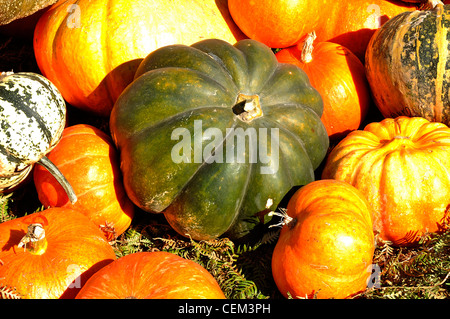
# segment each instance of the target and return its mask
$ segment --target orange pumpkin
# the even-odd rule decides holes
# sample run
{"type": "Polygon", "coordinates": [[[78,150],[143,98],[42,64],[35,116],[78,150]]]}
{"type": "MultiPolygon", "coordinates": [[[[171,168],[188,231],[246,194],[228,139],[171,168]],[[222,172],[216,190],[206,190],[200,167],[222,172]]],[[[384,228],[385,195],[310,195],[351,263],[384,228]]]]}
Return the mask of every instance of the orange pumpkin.
{"type": "Polygon", "coordinates": [[[66,194],[58,182],[47,170],[37,166],[34,172],[34,180],[40,202],[47,207],[64,207],[77,209],[87,216],[97,225],[102,228],[109,240],[121,234],[129,227],[134,214],[134,206],[125,193],[119,165],[119,156],[109,136],[100,130],[92,126],[84,124],[78,124],[64,129],[61,139],[58,144],[51,152],[48,157],[61,171],[72,186],[78,199],[74,204],[70,203],[66,194]]]}
{"type": "Polygon", "coordinates": [[[371,102],[371,95],[369,85],[366,78],[364,65],[351,51],[340,45],[330,42],[313,43],[317,33],[311,32],[303,43],[280,50],[276,55],[279,62],[295,64],[305,71],[313,87],[318,90],[322,97],[324,105],[324,110],[321,119],[325,126],[329,137],[334,140],[342,138],[351,131],[359,128],[367,113],[371,102]]]}
{"type": "Polygon", "coordinates": [[[52,208],[43,211],[0,223],[0,287],[3,293],[12,297],[17,297],[35,299],[74,298],[89,277],[104,266],[116,259],[113,249],[107,242],[101,232],[86,216],[75,210],[63,208],[52,208]]]}
{"type": "Polygon", "coordinates": [[[76,299],[225,299],[224,294],[213,276],[204,268],[193,261],[185,259],[174,254],[166,252],[141,252],[130,254],[120,258],[105,267],[92,276],[77,295],[76,299]]]}
{"type": "Polygon", "coordinates": [[[333,180],[318,180],[300,188],[289,201],[283,226],[272,256],[272,270],[274,279],[279,290],[286,297],[291,296],[295,298],[346,298],[365,289],[372,271],[372,262],[374,250],[374,236],[372,228],[372,211],[367,201],[357,189],[346,183],[333,180]]]}
{"type": "Polygon", "coordinates": [[[162,46],[179,43],[189,45],[206,38],[219,38],[234,44],[237,40],[245,37],[233,22],[228,12],[226,0],[206,0],[201,1],[189,0],[164,1],[142,0],[63,0],[52,6],[39,20],[34,32],[34,47],[37,63],[43,74],[56,85],[66,100],[72,105],[102,116],[108,116],[115,101],[122,91],[132,80],[138,65],[149,53],[162,46]]]}
{"type": "Polygon", "coordinates": [[[329,155],[322,174],[322,178],[331,178],[347,182],[359,189],[365,196],[374,210],[374,228],[381,240],[388,240],[397,245],[406,245],[415,243],[424,233],[441,231],[450,220],[450,128],[441,123],[432,122],[420,117],[411,118],[402,116],[395,119],[388,118],[381,121],[371,123],[362,130],[352,132],[337,145],[329,155]]]}
{"type": "Polygon", "coordinates": [[[402,12],[415,10],[416,6],[397,1],[375,0],[334,1],[326,2],[311,0],[281,0],[277,1],[269,0],[229,0],[228,3],[231,16],[240,29],[250,38],[260,41],[273,48],[285,48],[296,44],[303,40],[307,34],[315,30],[318,36],[317,42],[329,41],[340,44],[349,49],[363,61],[366,48],[373,33],[385,22],[390,18],[402,12]]]}

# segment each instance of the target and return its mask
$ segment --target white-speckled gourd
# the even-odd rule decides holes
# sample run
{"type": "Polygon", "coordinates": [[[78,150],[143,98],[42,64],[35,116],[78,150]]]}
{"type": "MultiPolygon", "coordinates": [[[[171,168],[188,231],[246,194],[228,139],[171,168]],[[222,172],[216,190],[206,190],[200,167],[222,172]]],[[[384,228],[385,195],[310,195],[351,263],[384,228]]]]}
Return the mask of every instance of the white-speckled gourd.
{"type": "Polygon", "coordinates": [[[0,192],[5,192],[15,188],[27,177],[35,163],[43,164],[54,175],[67,191],[71,201],[75,201],[76,197],[69,184],[55,166],[45,157],[57,144],[61,137],[66,122],[66,107],[65,102],[58,90],[50,81],[41,75],[33,73],[19,73],[5,72],[0,74],[0,192]]]}

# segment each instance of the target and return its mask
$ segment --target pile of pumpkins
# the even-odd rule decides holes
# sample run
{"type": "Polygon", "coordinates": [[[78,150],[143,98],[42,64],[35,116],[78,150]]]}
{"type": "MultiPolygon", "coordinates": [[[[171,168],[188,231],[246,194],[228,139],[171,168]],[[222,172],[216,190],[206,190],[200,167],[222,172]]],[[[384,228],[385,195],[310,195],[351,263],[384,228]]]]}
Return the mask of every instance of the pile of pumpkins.
{"type": "Polygon", "coordinates": [[[6,72],[0,76],[0,187],[4,193],[16,189],[31,174],[44,210],[0,224],[0,294],[7,297],[46,298],[225,298],[214,278],[198,264],[165,252],[136,253],[117,259],[109,242],[129,228],[136,208],[151,213],[162,213],[175,232],[198,241],[226,237],[244,243],[278,218],[281,230],[272,258],[272,275],[281,293],[287,297],[346,298],[364,290],[370,280],[374,250],[378,241],[400,246],[415,245],[424,234],[446,231],[450,221],[450,123],[448,33],[450,22],[450,7],[439,1],[408,1],[356,0],[349,3],[284,0],[173,1],[169,6],[163,1],[64,0],[45,9],[34,30],[34,51],[41,74],[6,72]],[[89,124],[66,125],[66,103],[89,115],[108,119],[110,135],[89,124]],[[375,106],[383,118],[373,122],[368,115],[375,106]],[[277,209],[285,196],[289,196],[286,210],[277,209]]]}

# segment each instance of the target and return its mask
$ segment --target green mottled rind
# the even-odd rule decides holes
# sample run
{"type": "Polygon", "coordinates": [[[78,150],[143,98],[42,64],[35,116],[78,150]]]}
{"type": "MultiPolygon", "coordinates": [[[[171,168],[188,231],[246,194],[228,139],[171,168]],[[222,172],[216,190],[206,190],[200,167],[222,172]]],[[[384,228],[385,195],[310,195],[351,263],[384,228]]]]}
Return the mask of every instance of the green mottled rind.
{"type": "Polygon", "coordinates": [[[406,12],[392,18],[388,21],[375,33],[370,42],[366,54],[366,72],[376,104],[384,116],[394,118],[400,115],[420,117],[450,125],[450,102],[449,97],[450,75],[450,32],[448,32],[450,25],[450,5],[439,4],[432,10],[406,12]]]}
{"type": "MultiPolygon", "coordinates": [[[[270,198],[273,202],[268,208],[274,210],[280,201],[292,187],[306,184],[314,180],[314,172],[325,156],[328,146],[328,136],[320,118],[323,108],[322,99],[316,90],[312,88],[306,75],[301,69],[289,64],[279,64],[270,48],[254,40],[242,40],[234,46],[220,40],[205,40],[191,46],[177,45],[168,46],[155,51],[144,60],[137,71],[135,81],[124,91],[117,101],[111,114],[110,125],[112,135],[121,155],[121,165],[126,191],[135,204],[146,211],[163,212],[172,227],[180,233],[198,240],[215,238],[222,235],[235,239],[248,235],[257,225],[269,220],[256,214],[264,210],[270,198]],[[226,153],[227,142],[232,145],[231,140],[226,138],[226,131],[231,128],[250,134],[252,129],[259,135],[259,128],[265,128],[267,133],[264,145],[271,151],[271,129],[279,129],[279,166],[275,173],[262,174],[261,168],[274,165],[250,160],[248,144],[242,163],[230,160],[226,153]],[[224,152],[221,162],[195,161],[195,143],[194,128],[196,121],[201,121],[202,131],[205,135],[208,129],[219,129],[221,133],[218,138],[224,152]],[[264,116],[245,123],[233,113],[232,108],[236,103],[239,93],[259,96],[264,116]],[[174,146],[183,139],[171,140],[172,133],[181,128],[186,128],[191,139],[190,163],[174,163],[171,152],[174,146]]],[[[203,138],[200,150],[204,150],[214,140],[203,138]]],[[[236,148],[243,142],[235,141],[236,148]]]]}
{"type": "Polygon", "coordinates": [[[60,139],[65,125],[66,109],[65,103],[61,95],[55,86],[43,76],[37,74],[25,73],[3,74],[0,78],[0,192],[18,185],[29,173],[33,164],[37,162],[51,150],[60,139]]]}

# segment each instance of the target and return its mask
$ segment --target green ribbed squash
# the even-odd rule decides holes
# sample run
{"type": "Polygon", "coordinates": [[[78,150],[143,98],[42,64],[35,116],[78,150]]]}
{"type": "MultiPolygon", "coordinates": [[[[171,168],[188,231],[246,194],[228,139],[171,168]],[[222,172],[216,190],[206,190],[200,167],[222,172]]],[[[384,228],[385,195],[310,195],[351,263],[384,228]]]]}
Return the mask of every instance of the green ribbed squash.
{"type": "Polygon", "coordinates": [[[441,122],[450,126],[450,102],[449,98],[450,78],[450,56],[449,52],[450,38],[450,5],[445,5],[439,2],[432,10],[405,12],[393,17],[382,26],[372,37],[367,49],[365,58],[366,74],[372,90],[375,102],[384,117],[394,118],[400,115],[412,117],[422,117],[430,121],[441,122]]]}
{"type": "Polygon", "coordinates": [[[325,156],[329,142],[325,128],[320,119],[324,107],[320,95],[310,84],[307,76],[301,69],[291,64],[280,64],[269,47],[254,40],[242,40],[233,45],[221,40],[209,39],[190,45],[172,45],[161,48],[148,55],[138,68],[134,82],[122,93],[114,106],[110,120],[111,134],[120,152],[124,184],[128,195],[137,206],[149,212],[162,212],[173,228],[181,234],[198,240],[215,238],[222,235],[235,239],[245,239],[269,219],[263,212],[275,209],[280,201],[293,186],[306,184],[314,180],[314,172],[325,156]]]}

